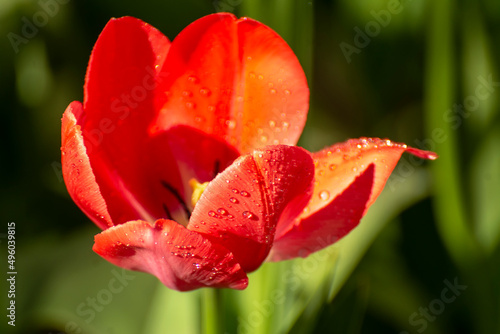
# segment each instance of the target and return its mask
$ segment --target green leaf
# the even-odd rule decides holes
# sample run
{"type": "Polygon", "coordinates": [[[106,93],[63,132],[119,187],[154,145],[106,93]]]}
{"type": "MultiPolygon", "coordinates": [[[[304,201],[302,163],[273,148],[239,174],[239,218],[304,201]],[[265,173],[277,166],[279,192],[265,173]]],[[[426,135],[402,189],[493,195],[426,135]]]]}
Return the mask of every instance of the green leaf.
{"type": "Polygon", "coordinates": [[[500,146],[500,128],[496,127],[490,131],[479,148],[473,159],[471,174],[471,188],[473,195],[471,197],[474,211],[475,231],[480,242],[490,254],[497,246],[500,240],[500,206],[498,202],[500,198],[500,155],[498,154],[500,146]]]}
{"type": "Polygon", "coordinates": [[[150,302],[156,290],[157,279],[150,275],[125,270],[110,264],[92,252],[93,235],[96,231],[95,227],[82,230],[78,233],[63,240],[47,242],[51,239],[45,238],[42,243],[34,244],[20,254],[20,264],[28,261],[39,264],[35,266],[23,266],[20,284],[28,284],[32,277],[36,277],[36,289],[28,299],[21,299],[22,307],[31,315],[32,320],[25,323],[33,326],[32,330],[44,328],[56,329],[70,333],[99,333],[108,334],[121,333],[125,334],[142,332],[144,320],[150,309],[150,302]]]}

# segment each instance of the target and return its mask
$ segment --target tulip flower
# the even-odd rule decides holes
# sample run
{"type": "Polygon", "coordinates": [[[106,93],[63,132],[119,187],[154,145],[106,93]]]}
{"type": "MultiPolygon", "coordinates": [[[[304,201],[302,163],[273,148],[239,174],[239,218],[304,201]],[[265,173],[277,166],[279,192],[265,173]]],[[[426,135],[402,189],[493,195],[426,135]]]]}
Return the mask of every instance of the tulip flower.
{"type": "Polygon", "coordinates": [[[376,199],[403,152],[408,152],[423,158],[434,159],[437,155],[386,140],[362,138],[335,145],[314,154],[295,146],[304,126],[308,109],[309,90],[303,70],[291,49],[274,31],[259,22],[246,18],[237,19],[232,14],[213,14],[197,20],[182,31],[172,43],[151,25],[131,17],[110,20],[99,37],[91,54],[85,82],[83,103],[75,101],[68,106],[62,118],[62,162],[64,179],[70,195],[83,212],[103,231],[95,237],[94,251],[110,262],[124,268],[151,273],[169,288],[184,291],[204,287],[244,289],[248,284],[247,273],[255,270],[266,260],[277,261],[307,255],[333,243],[355,228],[366,211],[376,199]]]}

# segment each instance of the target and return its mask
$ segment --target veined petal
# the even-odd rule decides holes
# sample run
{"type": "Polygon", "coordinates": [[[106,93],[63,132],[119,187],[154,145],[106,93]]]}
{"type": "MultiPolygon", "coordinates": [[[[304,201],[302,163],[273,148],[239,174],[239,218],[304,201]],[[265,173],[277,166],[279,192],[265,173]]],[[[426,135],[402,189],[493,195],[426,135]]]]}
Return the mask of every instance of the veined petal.
{"type": "Polygon", "coordinates": [[[361,138],[334,145],[317,153],[313,153],[315,168],[315,186],[310,202],[300,216],[294,221],[280,221],[272,256],[272,260],[279,260],[301,256],[306,256],[312,251],[316,251],[333,243],[342,237],[357,225],[359,221],[379,195],[402,154],[406,151],[422,158],[431,159],[438,158],[435,153],[412,148],[402,144],[376,138],[361,138]],[[318,242],[317,237],[322,237],[323,242],[318,242]],[[302,244],[301,248],[291,244],[302,244]]]}
{"type": "Polygon", "coordinates": [[[62,170],[65,183],[69,193],[74,201],[100,228],[104,229],[113,225],[104,200],[99,187],[95,179],[92,168],[89,161],[80,127],[77,123],[77,119],[83,114],[82,106],[80,102],[72,102],[67,108],[63,115],[62,122],[62,139],[61,152],[62,170]]]}
{"type": "Polygon", "coordinates": [[[281,145],[267,147],[240,158],[215,178],[208,186],[195,207],[188,226],[189,229],[206,235],[212,242],[220,244],[231,251],[244,270],[248,273],[258,268],[268,254],[273,242],[276,224],[284,212],[290,213],[300,211],[309,200],[314,170],[312,159],[308,152],[298,147],[281,145]]]}
{"type": "Polygon", "coordinates": [[[229,251],[218,244],[214,244],[199,234],[188,230],[183,226],[171,220],[158,220],[153,226],[143,221],[131,221],[121,225],[113,227],[96,235],[93,250],[111,263],[126,269],[141,271],[153,274],[165,285],[170,288],[181,291],[186,291],[204,287],[243,289],[248,285],[248,279],[245,273],[229,251]]]}
{"type": "Polygon", "coordinates": [[[185,124],[223,139],[244,153],[269,144],[295,144],[301,133],[307,116],[309,93],[306,78],[300,65],[292,50],[274,31],[259,22],[246,18],[238,19],[230,13],[209,15],[194,22],[181,32],[174,40],[162,73],[168,73],[170,77],[161,84],[161,90],[165,91],[165,95],[157,101],[158,107],[161,111],[151,131],[163,131],[176,124],[185,124]]]}

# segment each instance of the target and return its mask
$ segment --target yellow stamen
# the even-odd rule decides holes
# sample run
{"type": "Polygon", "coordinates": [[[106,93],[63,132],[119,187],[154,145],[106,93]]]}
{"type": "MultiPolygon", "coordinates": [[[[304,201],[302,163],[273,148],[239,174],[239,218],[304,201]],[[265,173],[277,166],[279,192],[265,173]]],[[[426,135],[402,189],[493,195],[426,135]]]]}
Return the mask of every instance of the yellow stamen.
{"type": "Polygon", "coordinates": [[[205,190],[209,183],[210,182],[206,182],[201,184],[194,178],[189,181],[189,184],[193,190],[191,201],[192,207],[194,208],[196,204],[205,190]]]}

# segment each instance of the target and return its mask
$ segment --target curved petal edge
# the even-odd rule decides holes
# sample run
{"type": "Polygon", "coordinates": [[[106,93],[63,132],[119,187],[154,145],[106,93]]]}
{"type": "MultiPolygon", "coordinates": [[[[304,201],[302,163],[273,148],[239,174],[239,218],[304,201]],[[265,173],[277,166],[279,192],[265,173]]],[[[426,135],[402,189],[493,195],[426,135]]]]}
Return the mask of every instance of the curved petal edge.
{"type": "Polygon", "coordinates": [[[64,180],[69,193],[73,200],[102,230],[114,225],[107,209],[106,203],[101,194],[99,186],[97,183],[87,154],[81,129],[77,119],[83,114],[82,103],[75,101],[69,105],[63,115],[62,121],[61,148],[61,153],[62,171],[64,180]]]}
{"type": "Polygon", "coordinates": [[[110,228],[95,236],[94,251],[108,261],[125,269],[141,271],[155,275],[163,284],[172,289],[186,291],[204,287],[244,289],[248,286],[248,279],[246,274],[234,258],[233,254],[223,247],[213,243],[199,234],[188,230],[174,221],[161,219],[156,221],[153,226],[144,221],[132,221],[110,228]]]}

